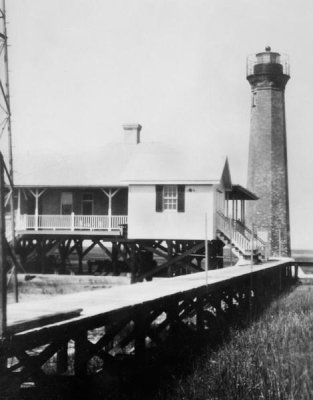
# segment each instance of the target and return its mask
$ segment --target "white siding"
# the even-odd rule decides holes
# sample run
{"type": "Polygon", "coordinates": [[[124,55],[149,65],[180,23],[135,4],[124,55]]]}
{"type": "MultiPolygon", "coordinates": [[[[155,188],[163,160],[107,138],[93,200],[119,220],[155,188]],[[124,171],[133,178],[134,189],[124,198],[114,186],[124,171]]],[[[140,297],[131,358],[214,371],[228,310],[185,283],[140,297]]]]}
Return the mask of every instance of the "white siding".
{"type": "Polygon", "coordinates": [[[216,188],[212,185],[187,185],[185,189],[185,212],[170,211],[156,212],[156,191],[154,185],[130,185],[129,190],[128,229],[128,237],[134,239],[161,239],[204,240],[205,224],[205,213],[207,213],[208,219],[208,240],[215,239],[215,234],[213,217],[215,214],[215,196],[216,188]]]}

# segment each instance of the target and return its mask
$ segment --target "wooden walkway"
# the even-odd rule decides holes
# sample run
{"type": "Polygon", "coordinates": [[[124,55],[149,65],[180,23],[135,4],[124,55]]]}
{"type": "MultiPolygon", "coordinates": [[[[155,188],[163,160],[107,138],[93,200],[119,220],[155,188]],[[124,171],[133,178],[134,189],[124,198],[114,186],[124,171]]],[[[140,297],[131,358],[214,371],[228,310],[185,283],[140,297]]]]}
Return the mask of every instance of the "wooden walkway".
{"type": "Polygon", "coordinates": [[[142,357],[149,342],[157,346],[165,335],[175,324],[193,320],[199,329],[207,329],[217,321],[227,321],[227,315],[231,314],[235,316],[237,311],[250,310],[263,302],[264,299],[277,294],[294,282],[297,271],[294,261],[286,258],[265,263],[261,265],[233,267],[205,272],[170,278],[161,278],[154,281],[87,292],[51,297],[45,301],[13,304],[8,305],[8,331],[2,342],[3,359],[7,360],[2,368],[2,379],[0,374],[0,385],[3,379],[7,382],[19,375],[20,383],[32,379],[37,385],[46,377],[44,367],[46,362],[54,358],[58,374],[71,373],[80,376],[87,373],[89,361],[96,356],[102,360],[102,368],[110,367],[116,354],[126,351],[132,348],[136,357],[142,357]],[[101,328],[96,341],[89,338],[92,331],[101,328]],[[69,357],[74,357],[73,371],[69,371],[69,357]]]}
{"type": "MultiPolygon", "coordinates": [[[[169,296],[186,293],[206,286],[206,273],[204,272],[169,278],[160,278],[150,282],[146,282],[139,284],[78,293],[67,295],[61,295],[50,297],[47,299],[34,302],[8,304],[8,327],[9,331],[18,324],[22,326],[24,331],[28,330],[28,326],[33,325],[33,320],[41,317],[46,318],[53,314],[59,313],[64,314],[80,309],[81,311],[78,317],[62,322],[63,326],[77,321],[113,312],[121,311],[128,308],[163,299],[169,296]]],[[[273,261],[262,265],[246,266],[240,266],[208,271],[207,277],[208,289],[222,283],[239,277],[243,277],[249,275],[253,272],[264,271],[291,261],[290,259],[284,259],[280,261],[273,261]]]]}

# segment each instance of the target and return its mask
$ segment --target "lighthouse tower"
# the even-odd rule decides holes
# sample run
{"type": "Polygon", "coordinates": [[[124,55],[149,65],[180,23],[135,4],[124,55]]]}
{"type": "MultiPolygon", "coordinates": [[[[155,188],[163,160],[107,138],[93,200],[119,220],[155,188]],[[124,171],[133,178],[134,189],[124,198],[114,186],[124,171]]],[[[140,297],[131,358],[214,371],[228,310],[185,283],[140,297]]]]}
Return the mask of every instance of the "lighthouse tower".
{"type": "Polygon", "coordinates": [[[247,79],[250,84],[252,93],[248,172],[248,189],[257,194],[260,199],[247,207],[247,222],[255,227],[259,236],[269,243],[271,256],[290,256],[290,235],[289,212],[286,132],[285,113],[285,101],[284,94],[286,85],[289,79],[289,65],[288,58],[276,52],[272,52],[270,47],[266,47],[265,51],[249,57],[247,64],[247,79]]]}

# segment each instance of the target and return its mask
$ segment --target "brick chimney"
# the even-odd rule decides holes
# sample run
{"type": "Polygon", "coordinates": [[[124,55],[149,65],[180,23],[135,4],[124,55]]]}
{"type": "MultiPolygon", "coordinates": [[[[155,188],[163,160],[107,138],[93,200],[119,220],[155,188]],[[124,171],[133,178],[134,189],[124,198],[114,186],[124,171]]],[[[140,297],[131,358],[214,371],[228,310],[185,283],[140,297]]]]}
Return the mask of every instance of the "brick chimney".
{"type": "Polygon", "coordinates": [[[143,127],[139,124],[125,124],[123,125],[124,135],[124,143],[129,144],[139,144],[140,142],[140,132],[142,128],[143,127]]]}

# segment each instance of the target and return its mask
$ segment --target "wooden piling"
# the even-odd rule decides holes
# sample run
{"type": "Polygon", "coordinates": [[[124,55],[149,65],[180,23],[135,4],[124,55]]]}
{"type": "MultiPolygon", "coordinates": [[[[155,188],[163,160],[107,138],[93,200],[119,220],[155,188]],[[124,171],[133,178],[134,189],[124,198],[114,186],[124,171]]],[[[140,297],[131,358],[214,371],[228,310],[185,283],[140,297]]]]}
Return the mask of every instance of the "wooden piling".
{"type": "Polygon", "coordinates": [[[82,274],[83,272],[83,251],[82,240],[75,240],[75,247],[78,258],[78,270],[79,274],[82,274]]]}
{"type": "Polygon", "coordinates": [[[145,316],[142,309],[138,309],[136,312],[134,320],[135,324],[134,330],[135,338],[135,356],[136,358],[141,360],[144,358],[145,354],[146,346],[145,347],[146,327],[145,316]]]}
{"type": "Polygon", "coordinates": [[[66,342],[57,353],[56,368],[57,374],[62,374],[66,372],[68,368],[68,342],[66,342]]]}
{"type": "Polygon", "coordinates": [[[196,319],[197,327],[199,330],[203,330],[204,328],[204,301],[203,297],[199,296],[198,295],[196,302],[196,319]]]}
{"type": "Polygon", "coordinates": [[[130,247],[130,262],[131,278],[131,282],[132,284],[137,282],[136,271],[136,247],[135,243],[131,243],[129,247],[130,247]]]}
{"type": "Polygon", "coordinates": [[[117,276],[119,272],[118,269],[118,244],[115,242],[113,242],[112,245],[112,265],[113,275],[116,276],[117,276]]]}
{"type": "Polygon", "coordinates": [[[82,377],[87,375],[87,360],[88,346],[87,331],[81,331],[75,338],[75,352],[74,367],[75,375],[79,377],[82,377]]]}

